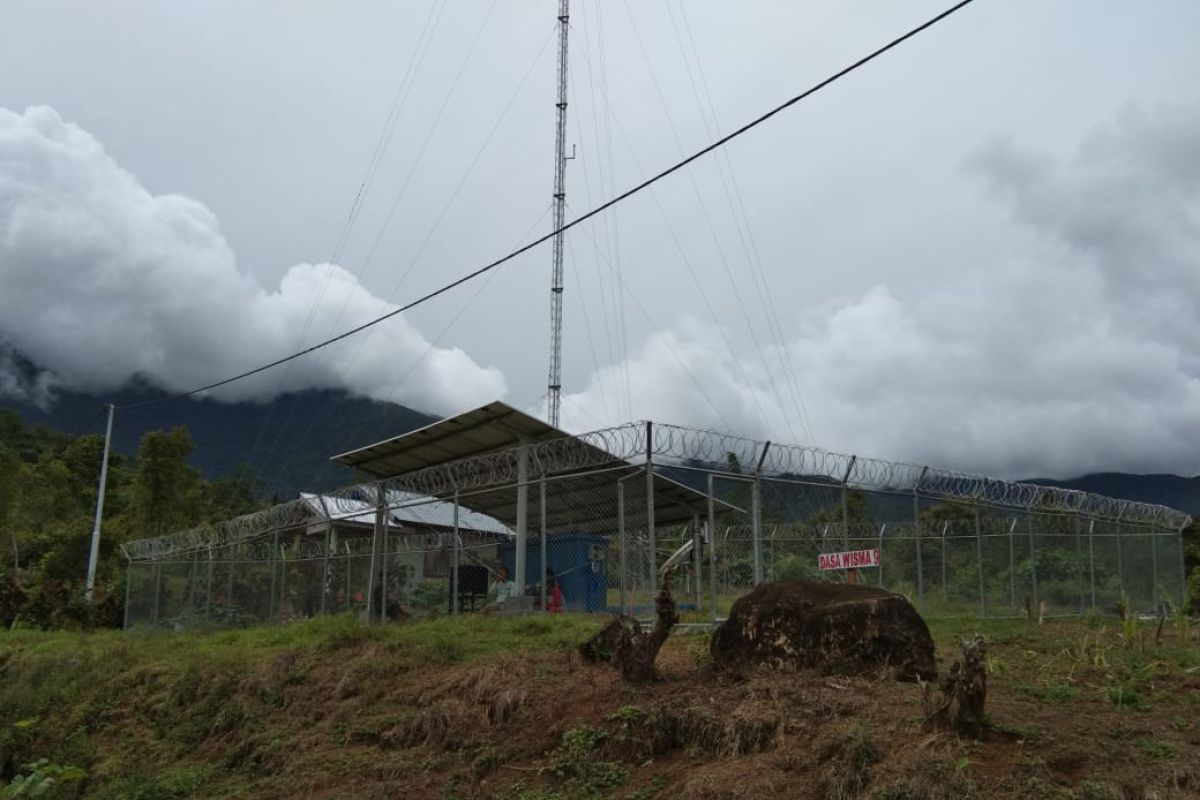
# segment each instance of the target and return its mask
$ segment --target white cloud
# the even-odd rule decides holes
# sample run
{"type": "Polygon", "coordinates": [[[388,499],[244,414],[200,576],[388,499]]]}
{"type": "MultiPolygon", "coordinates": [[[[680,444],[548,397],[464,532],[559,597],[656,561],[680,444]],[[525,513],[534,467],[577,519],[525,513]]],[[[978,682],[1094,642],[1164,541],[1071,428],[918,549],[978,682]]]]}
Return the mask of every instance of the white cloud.
{"type": "MultiPolygon", "coordinates": [[[[0,339],[53,375],[39,378],[43,394],[48,382],[80,390],[111,391],[137,374],[168,390],[185,390],[280,357],[296,348],[314,300],[328,281],[324,301],[311,321],[306,344],[391,310],[338,265],[300,263],[289,270],[274,290],[263,286],[239,265],[214,216],[203,204],[182,196],[151,194],[110,156],[90,133],[65,121],[51,108],[35,107],[22,114],[0,110],[0,339]]],[[[222,399],[266,398],[281,392],[309,388],[339,388],[432,411],[453,411],[504,396],[506,383],[499,369],[480,366],[459,349],[434,347],[402,316],[327,350],[219,391],[222,399]]],[[[8,363],[0,361],[0,392],[27,394],[8,363]]]]}
{"type": "MultiPolygon", "coordinates": [[[[833,449],[1007,474],[1064,476],[1099,470],[1197,472],[1195,443],[1200,441],[1200,191],[1200,107],[1125,112],[1115,123],[1088,136],[1070,158],[1031,153],[1007,143],[991,144],[969,159],[968,168],[1011,204],[1015,220],[1034,233],[1032,253],[1014,262],[981,252],[954,269],[931,267],[922,282],[875,286],[860,297],[809,314],[810,328],[786,344],[786,358],[800,385],[819,445],[833,449]]],[[[634,416],[723,428],[779,440],[800,427],[781,375],[773,392],[752,353],[729,353],[722,337],[692,321],[655,334],[628,363],[634,416]],[[712,406],[694,386],[704,386],[712,406]],[[746,377],[733,367],[740,358],[746,377]]],[[[563,401],[568,428],[596,427],[597,420],[614,423],[611,385],[624,385],[624,372],[612,368],[563,401]]]]}

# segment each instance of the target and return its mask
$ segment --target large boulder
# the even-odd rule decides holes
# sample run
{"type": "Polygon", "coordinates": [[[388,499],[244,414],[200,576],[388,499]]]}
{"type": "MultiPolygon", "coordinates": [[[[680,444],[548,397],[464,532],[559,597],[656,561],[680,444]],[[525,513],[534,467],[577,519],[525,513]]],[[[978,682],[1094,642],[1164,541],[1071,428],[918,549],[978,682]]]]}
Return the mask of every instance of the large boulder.
{"type": "Polygon", "coordinates": [[[901,680],[932,680],[937,674],[933,641],[926,623],[906,598],[871,586],[798,580],[787,580],[761,584],[735,602],[727,619],[714,633],[711,643],[712,662],[721,669],[741,670],[758,664],[813,669],[829,674],[851,674],[889,666],[901,680]]]}

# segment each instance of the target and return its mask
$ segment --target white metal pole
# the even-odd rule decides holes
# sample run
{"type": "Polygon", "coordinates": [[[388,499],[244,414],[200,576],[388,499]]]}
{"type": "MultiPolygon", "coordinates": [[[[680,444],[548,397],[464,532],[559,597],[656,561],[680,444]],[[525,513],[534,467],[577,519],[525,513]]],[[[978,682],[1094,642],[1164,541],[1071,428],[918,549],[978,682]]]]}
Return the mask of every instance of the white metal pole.
{"type": "Polygon", "coordinates": [[[94,588],[101,531],[101,525],[106,488],[107,470],[111,445],[111,438],[115,409],[115,405],[110,403],[108,407],[108,413],[96,508],[88,564],[85,595],[87,602],[91,602],[94,588]]]}
{"type": "Polygon", "coordinates": [[[521,441],[518,452],[517,524],[514,559],[514,573],[513,577],[518,595],[524,595],[526,580],[526,554],[527,542],[529,458],[527,441],[521,441]]]}
{"type": "Polygon", "coordinates": [[[461,541],[460,534],[459,512],[460,508],[459,499],[459,492],[456,488],[454,495],[453,516],[453,537],[452,582],[452,613],[456,615],[460,613],[460,569],[461,565],[460,548],[461,541]]]}

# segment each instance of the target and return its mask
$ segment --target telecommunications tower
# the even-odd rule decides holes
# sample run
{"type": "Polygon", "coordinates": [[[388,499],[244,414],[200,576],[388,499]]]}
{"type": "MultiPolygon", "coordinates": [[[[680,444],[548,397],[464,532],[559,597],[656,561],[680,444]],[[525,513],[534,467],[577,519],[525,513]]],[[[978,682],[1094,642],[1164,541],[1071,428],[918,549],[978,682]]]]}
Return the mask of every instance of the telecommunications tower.
{"type": "MultiPolygon", "coordinates": [[[[556,112],[557,123],[554,173],[553,214],[553,231],[561,229],[565,219],[565,171],[567,158],[565,150],[567,95],[569,0],[560,0],[557,19],[559,24],[558,77],[556,112]]],[[[555,427],[559,426],[561,394],[562,303],[563,283],[563,233],[559,231],[553,238],[552,254],[551,309],[550,319],[551,335],[551,351],[549,369],[547,403],[549,424],[555,427]]]]}

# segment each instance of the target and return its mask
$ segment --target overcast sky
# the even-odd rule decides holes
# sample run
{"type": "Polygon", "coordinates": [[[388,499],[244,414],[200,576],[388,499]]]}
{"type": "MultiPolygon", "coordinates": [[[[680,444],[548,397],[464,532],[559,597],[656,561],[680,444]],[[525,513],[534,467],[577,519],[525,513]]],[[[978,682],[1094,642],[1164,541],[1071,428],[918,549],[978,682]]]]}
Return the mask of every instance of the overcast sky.
{"type": "MultiPolygon", "coordinates": [[[[951,19],[566,238],[564,426],[577,431],[644,417],[841,450],[1011,475],[1071,475],[1098,469],[1197,473],[1200,412],[1200,5],[1193,2],[980,0],[951,19]]],[[[0,368],[14,349],[49,370],[36,392],[62,386],[104,392],[140,373],[170,389],[185,389],[246,369],[378,315],[549,230],[553,164],[556,3],[448,1],[310,3],[226,2],[6,3],[0,44],[0,368]]],[[[935,2],[576,2],[571,14],[568,219],[733,128],[940,10],[935,2]]],[[[542,246],[495,273],[357,338],[229,390],[230,400],[330,385],[444,414],[499,398],[540,413],[547,381],[550,249],[542,246]]],[[[0,392],[33,391],[0,371],[0,392]]]]}

